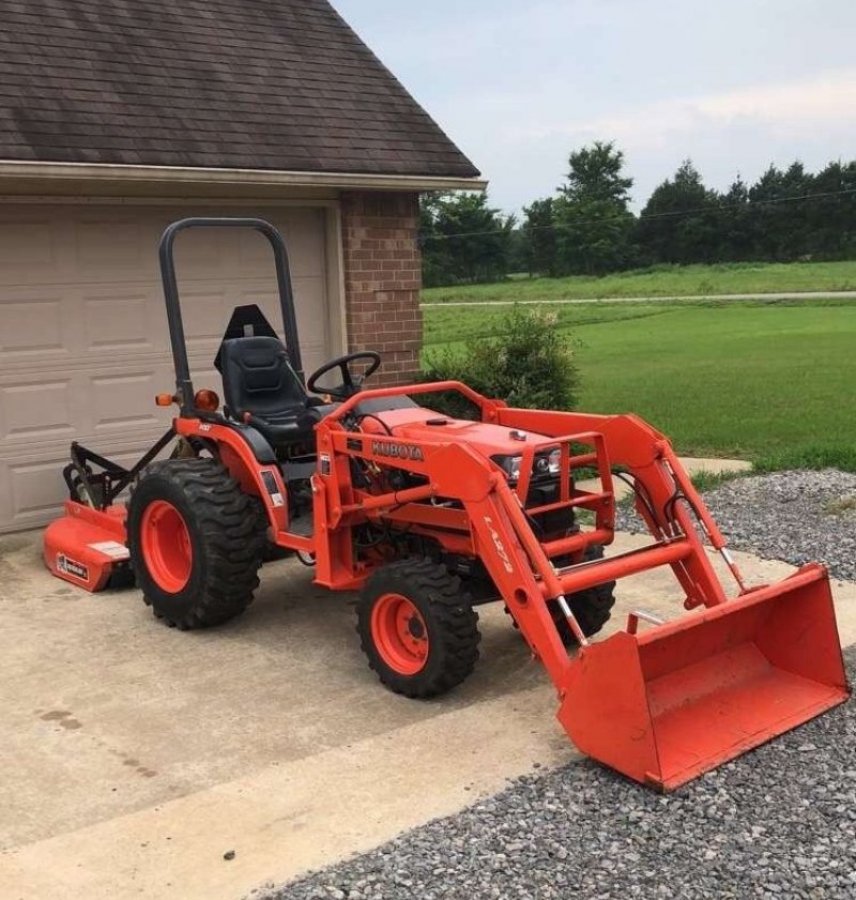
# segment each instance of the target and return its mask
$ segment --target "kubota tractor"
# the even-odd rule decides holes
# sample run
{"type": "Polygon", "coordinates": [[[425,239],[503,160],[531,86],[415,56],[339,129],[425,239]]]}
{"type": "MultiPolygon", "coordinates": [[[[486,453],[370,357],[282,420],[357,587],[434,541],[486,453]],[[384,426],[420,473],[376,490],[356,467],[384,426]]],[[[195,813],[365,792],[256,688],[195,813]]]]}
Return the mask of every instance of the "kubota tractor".
{"type": "Polygon", "coordinates": [[[846,700],[848,691],[827,572],[813,563],[779,584],[748,587],[725,546],[724,540],[665,437],[636,417],[515,409],[454,382],[374,389],[364,384],[382,363],[377,352],[356,352],[332,361],[304,382],[287,254],[281,236],[270,224],[257,219],[187,219],[169,226],[161,240],[160,255],[177,390],[156,400],[179,408],[172,427],[130,471],[76,444],[65,475],[71,494],[65,513],[45,534],[45,561],[57,576],[94,591],[129,567],[155,615],[182,630],[223,624],[251,603],[262,563],[273,551],[296,553],[315,567],[315,582],[337,591],[359,591],[358,630],[369,663],[386,687],[422,699],[448,691],[468,677],[478,659],[478,603],[502,602],[559,691],[559,720],[580,750],[641,782],[669,790],[846,700]],[[174,238],[188,228],[243,227],[259,230],[273,247],[283,320],[284,344],[256,306],[236,308],[217,356],[225,403],[211,389],[195,390],[191,380],[173,257],[174,238]],[[641,614],[632,614],[627,629],[601,642],[589,642],[610,617],[616,579],[669,565],[684,592],[686,615],[637,633],[641,614]],[[652,535],[649,546],[605,558],[615,521],[614,471],[634,484],[636,506],[652,535]],[[456,390],[478,411],[478,421],[452,419],[418,403],[422,398],[456,390]],[[715,573],[699,530],[723,556],[736,582],[732,598],[715,573]],[[597,473],[598,489],[581,490],[579,474],[597,473]],[[583,528],[576,511],[589,510],[594,524],[583,528]],[[128,507],[114,501],[130,485],[128,507]],[[153,461],[174,440],[170,459],[153,461]]]}

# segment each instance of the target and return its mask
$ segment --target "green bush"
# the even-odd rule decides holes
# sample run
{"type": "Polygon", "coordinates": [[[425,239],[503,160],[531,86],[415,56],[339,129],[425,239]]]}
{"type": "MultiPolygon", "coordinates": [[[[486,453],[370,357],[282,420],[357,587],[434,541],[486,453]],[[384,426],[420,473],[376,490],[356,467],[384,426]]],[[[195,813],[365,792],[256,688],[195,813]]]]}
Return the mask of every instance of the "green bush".
{"type": "MultiPolygon", "coordinates": [[[[503,400],[513,407],[561,410],[573,409],[578,399],[579,375],[574,361],[571,343],[559,329],[557,315],[530,308],[515,306],[502,320],[498,336],[468,340],[462,352],[451,349],[428,355],[424,369],[424,381],[456,380],[464,383],[487,397],[503,400]]],[[[456,394],[445,394],[423,400],[429,405],[449,415],[468,417],[472,415],[472,406],[456,394]]]]}

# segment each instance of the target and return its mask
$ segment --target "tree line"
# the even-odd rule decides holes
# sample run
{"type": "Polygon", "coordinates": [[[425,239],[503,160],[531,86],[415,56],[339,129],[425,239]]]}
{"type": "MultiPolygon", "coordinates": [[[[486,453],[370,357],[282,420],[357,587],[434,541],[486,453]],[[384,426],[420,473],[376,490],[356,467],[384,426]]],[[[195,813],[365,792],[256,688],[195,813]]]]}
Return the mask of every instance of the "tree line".
{"type": "Polygon", "coordinates": [[[570,153],[568,175],[553,196],[535,200],[524,208],[522,220],[491,207],[487,194],[433,194],[422,198],[421,235],[426,286],[499,280],[514,271],[552,277],[576,274],[597,275],[651,265],[759,261],[835,260],[856,258],[856,162],[831,162],[820,172],[809,173],[799,161],[782,170],[773,165],[753,184],[747,185],[739,176],[724,193],[709,189],[690,159],[654,190],[639,216],[630,209],[632,181],[626,174],[624,153],[611,142],[597,142],[570,153]]]}

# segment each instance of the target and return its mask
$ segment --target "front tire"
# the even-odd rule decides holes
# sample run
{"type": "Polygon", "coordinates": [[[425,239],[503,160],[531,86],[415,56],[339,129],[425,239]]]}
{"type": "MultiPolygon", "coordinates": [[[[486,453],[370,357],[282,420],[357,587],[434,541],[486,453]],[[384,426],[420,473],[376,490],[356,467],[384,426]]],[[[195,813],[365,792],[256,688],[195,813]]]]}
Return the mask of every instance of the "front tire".
{"type": "Polygon", "coordinates": [[[256,499],[244,493],[222,464],[210,458],[155,462],[143,474],[133,492],[128,507],[127,530],[131,564],[147,605],[169,625],[185,630],[222,624],[243,612],[253,599],[266,542],[264,521],[256,499]]]}
{"type": "Polygon", "coordinates": [[[357,630],[370,667],[376,672],[381,682],[393,691],[411,698],[427,698],[447,692],[461,683],[471,674],[479,655],[478,614],[473,610],[471,596],[462,590],[460,579],[449,573],[445,567],[423,559],[408,559],[387,565],[373,573],[364,587],[357,608],[357,630]]]}

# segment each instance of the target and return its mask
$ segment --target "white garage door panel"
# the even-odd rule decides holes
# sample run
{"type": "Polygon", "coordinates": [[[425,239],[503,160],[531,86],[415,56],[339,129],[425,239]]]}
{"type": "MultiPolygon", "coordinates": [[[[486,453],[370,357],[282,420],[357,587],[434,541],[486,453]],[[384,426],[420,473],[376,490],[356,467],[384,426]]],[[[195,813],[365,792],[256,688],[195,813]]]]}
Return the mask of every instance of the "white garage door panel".
{"type": "Polygon", "coordinates": [[[0,386],[0,440],[10,442],[14,439],[20,441],[37,442],[43,439],[57,438],[66,439],[74,433],[72,405],[72,379],[46,376],[44,381],[28,380],[20,384],[11,383],[0,386]]]}
{"type": "MultiPolygon", "coordinates": [[[[170,412],[153,406],[154,394],[174,389],[174,375],[157,258],[157,241],[166,224],[184,215],[209,214],[205,209],[0,204],[0,532],[39,526],[56,514],[66,493],[61,477],[71,439],[130,464],[168,427],[170,412]]],[[[176,240],[176,260],[192,376],[198,386],[221,390],[221,378],[212,366],[222,334],[235,305],[257,303],[279,332],[281,323],[272,256],[266,240],[258,234],[230,229],[181,233],[176,240]]],[[[265,211],[285,236],[290,256],[305,369],[309,372],[331,356],[331,304],[328,297],[324,209],[297,208],[265,211]]],[[[243,209],[229,214],[253,214],[243,209]]]]}
{"type": "Polygon", "coordinates": [[[102,434],[138,427],[151,428],[157,426],[158,420],[153,400],[163,382],[154,371],[129,369],[124,373],[90,377],[90,389],[95,415],[94,430],[102,434]]]}
{"type": "Polygon", "coordinates": [[[37,211],[22,210],[21,221],[0,221],[0,264],[3,268],[5,281],[9,284],[21,283],[26,284],[31,283],[33,266],[37,266],[46,273],[56,270],[58,257],[56,250],[55,235],[51,223],[44,218],[41,210],[37,211]]]}
{"type": "Polygon", "coordinates": [[[83,301],[85,334],[87,349],[90,353],[102,353],[112,351],[126,352],[130,350],[150,353],[156,349],[153,330],[151,298],[145,292],[116,290],[108,293],[87,295],[83,301]]]}
{"type": "Polygon", "coordinates": [[[57,497],[56,492],[63,483],[59,473],[68,460],[59,456],[37,462],[13,461],[8,464],[9,483],[11,487],[11,508],[14,522],[27,523],[33,519],[52,514],[57,509],[57,497]]]}

